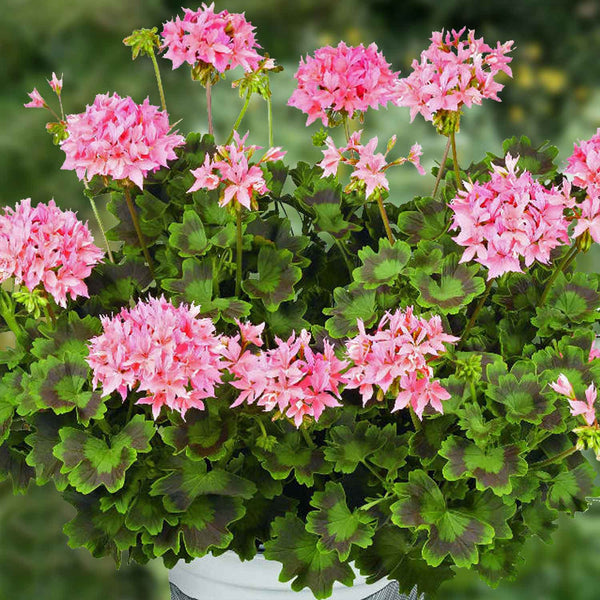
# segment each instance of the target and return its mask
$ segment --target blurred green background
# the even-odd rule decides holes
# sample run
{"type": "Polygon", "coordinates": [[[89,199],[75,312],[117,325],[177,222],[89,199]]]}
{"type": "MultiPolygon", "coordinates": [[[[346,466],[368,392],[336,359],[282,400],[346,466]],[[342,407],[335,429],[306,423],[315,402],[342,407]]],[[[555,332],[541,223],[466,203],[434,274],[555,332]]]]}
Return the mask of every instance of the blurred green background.
{"type": "MultiPolygon", "coordinates": [[[[260,45],[286,69],[272,78],[276,144],[286,148],[289,160],[318,160],[320,152],[311,145],[310,136],[320,125],[304,130],[305,115],[285,105],[294,87],[293,75],[300,55],[342,39],[351,44],[376,42],[394,68],[408,75],[411,60],[427,45],[431,30],[472,27],[490,43],[514,39],[513,80],[507,80],[501,103],[489,102],[466,112],[457,142],[461,162],[468,163],[489,151],[500,154],[503,138],[525,134],[537,145],[548,139],[559,147],[561,163],[569,156],[574,141],[589,138],[600,124],[600,3],[596,0],[522,0],[516,2],[469,0],[217,0],[217,10],[244,11],[256,28],[260,45]]],[[[156,26],[180,13],[180,1],[160,0],[0,0],[0,204],[12,204],[25,197],[45,202],[54,197],[60,206],[76,209],[94,225],[75,173],[59,170],[64,157],[45,131],[46,111],[22,108],[34,85],[50,103],[54,98],[45,81],[53,71],[64,74],[63,100],[66,112],[80,112],[98,93],[115,91],[141,101],[146,95],[159,104],[150,60],[141,56],[135,63],[121,40],[135,28],[156,26]]],[[[68,549],[62,528],[72,511],[49,487],[30,490],[26,497],[13,497],[7,484],[0,487],[0,600],[63,599],[167,600],[167,574],[158,562],[148,568],[124,567],[117,573],[110,561],[94,560],[85,552],[68,549]]],[[[593,600],[599,598],[600,564],[600,503],[595,503],[587,513],[561,520],[552,545],[531,538],[526,549],[518,580],[491,591],[468,571],[461,572],[440,596],[454,600],[564,600],[593,600]]],[[[423,164],[428,169],[441,158],[444,142],[419,116],[411,126],[407,109],[392,108],[369,113],[365,127],[369,136],[376,134],[385,141],[394,133],[398,136],[397,154],[405,153],[418,140],[424,148],[423,164]]],[[[169,61],[160,60],[169,112],[181,131],[206,130],[204,90],[191,81],[186,66],[171,72],[169,61]]],[[[214,104],[217,140],[224,140],[242,103],[229,83],[241,74],[237,72],[216,87],[214,104]]],[[[419,178],[411,167],[396,169],[391,181],[393,201],[405,202],[415,194],[430,192],[431,178],[419,178]]],[[[259,98],[254,99],[240,130],[250,129],[253,143],[266,144],[266,105],[259,98]]],[[[589,253],[580,266],[597,271],[600,255],[589,253]]]]}

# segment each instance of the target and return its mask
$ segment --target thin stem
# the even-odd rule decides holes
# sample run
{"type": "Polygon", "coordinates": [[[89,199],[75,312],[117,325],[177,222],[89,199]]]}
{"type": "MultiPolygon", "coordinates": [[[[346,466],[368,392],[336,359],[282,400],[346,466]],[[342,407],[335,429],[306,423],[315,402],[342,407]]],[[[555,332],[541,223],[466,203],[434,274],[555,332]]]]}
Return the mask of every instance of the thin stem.
{"type": "Polygon", "coordinates": [[[346,249],[343,245],[339,239],[334,236],[332,236],[336,245],[338,247],[350,274],[351,275],[354,269],[354,266],[350,260],[346,249]]]}
{"type": "Polygon", "coordinates": [[[268,125],[268,129],[269,147],[273,147],[274,144],[273,139],[273,134],[272,111],[272,101],[269,93],[267,100],[267,107],[268,125]]]}
{"type": "Polygon", "coordinates": [[[455,131],[451,131],[450,137],[452,149],[454,168],[456,177],[457,185],[457,190],[461,190],[463,189],[459,166],[458,163],[456,146],[455,135],[455,131]]]}
{"type": "Polygon", "coordinates": [[[387,483],[385,479],[365,460],[360,461],[387,489],[387,483]]]}
{"type": "Polygon", "coordinates": [[[316,447],[314,442],[305,428],[301,427],[300,426],[300,431],[301,431],[305,441],[310,448],[314,448],[316,447]]]}
{"type": "Polygon", "coordinates": [[[155,279],[154,267],[144,237],[142,233],[137,215],[128,187],[124,187],[124,193],[127,204],[139,242],[141,246],[143,254],[147,263],[153,279],[155,279]]]}
{"type": "Polygon", "coordinates": [[[14,309],[12,301],[7,292],[2,291],[2,295],[0,298],[0,313],[9,328],[15,336],[18,343],[23,337],[24,332],[18,324],[14,314],[14,309]]]}
{"type": "Polygon", "coordinates": [[[422,424],[421,422],[416,415],[412,408],[409,408],[409,412],[414,426],[416,431],[418,431],[422,428],[422,424]]]}
{"type": "Polygon", "coordinates": [[[150,53],[150,57],[152,61],[154,68],[155,75],[159,92],[161,102],[162,110],[166,112],[167,111],[164,91],[161,77],[157,60],[153,48],[150,53]]]}
{"type": "Polygon", "coordinates": [[[350,131],[348,119],[347,114],[344,114],[343,119],[344,131],[347,144],[350,140],[350,131]]]}
{"type": "MultiPolygon", "coordinates": [[[[103,224],[98,210],[94,199],[90,196],[88,196],[89,201],[96,220],[101,232],[108,257],[110,262],[114,264],[114,258],[111,250],[109,244],[103,224]]],[[[87,189],[87,182],[84,183],[87,189]]]]}
{"type": "Polygon", "coordinates": [[[387,214],[382,200],[381,193],[377,192],[377,201],[386,232],[389,241],[392,245],[396,242],[392,232],[387,214]]]}
{"type": "Polygon", "coordinates": [[[251,96],[251,91],[249,90],[246,95],[245,101],[236,120],[228,137],[225,144],[227,145],[232,141],[234,133],[238,128],[248,108],[251,96]]]}
{"type": "Polygon", "coordinates": [[[438,172],[435,183],[432,193],[432,197],[435,198],[445,167],[450,148],[451,142],[451,138],[449,135],[447,142],[442,159],[438,172]]]}
{"type": "Polygon", "coordinates": [[[569,265],[579,252],[579,248],[577,246],[573,246],[565,255],[562,260],[555,269],[551,276],[548,280],[543,291],[539,304],[540,308],[543,305],[553,284],[561,272],[569,265]]]}
{"type": "Polygon", "coordinates": [[[483,307],[492,287],[494,279],[489,279],[486,284],[486,288],[469,320],[461,337],[461,340],[459,344],[459,348],[462,346],[468,335],[468,334],[474,325],[480,312],[483,307]]]}
{"type": "Polygon", "coordinates": [[[243,243],[242,230],[242,224],[241,207],[237,207],[236,214],[236,276],[235,295],[239,296],[241,292],[242,270],[242,247],[243,243]]]}
{"type": "Polygon", "coordinates": [[[259,418],[257,418],[255,419],[261,431],[261,434],[263,438],[267,438],[269,436],[268,435],[264,426],[261,419],[259,418]]]}
{"type": "Polygon", "coordinates": [[[535,468],[539,468],[544,467],[559,461],[573,454],[577,451],[577,447],[574,446],[558,454],[541,461],[536,462],[529,464],[529,469],[535,468]]]}
{"type": "Polygon", "coordinates": [[[208,122],[209,134],[214,136],[213,122],[212,117],[212,98],[211,91],[212,85],[210,79],[206,82],[206,92],[207,108],[208,122]]]}
{"type": "Polygon", "coordinates": [[[134,405],[135,404],[133,398],[130,398],[127,414],[126,419],[126,423],[130,423],[129,422],[131,419],[133,411],[134,405]]]}

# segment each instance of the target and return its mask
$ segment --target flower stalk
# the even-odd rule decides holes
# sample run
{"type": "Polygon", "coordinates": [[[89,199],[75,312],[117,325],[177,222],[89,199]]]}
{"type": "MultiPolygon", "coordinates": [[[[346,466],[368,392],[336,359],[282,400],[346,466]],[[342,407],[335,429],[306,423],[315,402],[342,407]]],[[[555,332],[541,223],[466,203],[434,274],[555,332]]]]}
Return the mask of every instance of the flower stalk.
{"type": "Polygon", "coordinates": [[[546,283],[539,302],[539,307],[543,306],[552,287],[557,278],[575,258],[579,252],[578,246],[574,245],[565,255],[561,261],[557,266],[546,283]]]}
{"type": "Polygon", "coordinates": [[[243,246],[242,223],[241,206],[237,205],[236,208],[236,275],[235,292],[236,296],[239,296],[241,292],[242,272],[242,258],[243,246]]]}
{"type": "Polygon", "coordinates": [[[237,131],[246,112],[248,108],[252,93],[250,89],[249,89],[246,94],[245,100],[243,105],[234,124],[230,133],[224,145],[230,144],[233,138],[235,130],[237,131]]]}
{"type": "Polygon", "coordinates": [[[439,167],[434,186],[432,193],[432,197],[435,198],[444,171],[452,140],[452,139],[449,135],[447,141],[441,162],[439,167]]]}
{"type": "Polygon", "coordinates": [[[123,188],[126,201],[132,220],[142,251],[153,279],[155,279],[154,265],[149,253],[145,239],[141,229],[137,213],[130,194],[129,188],[126,184],[123,188]]]}

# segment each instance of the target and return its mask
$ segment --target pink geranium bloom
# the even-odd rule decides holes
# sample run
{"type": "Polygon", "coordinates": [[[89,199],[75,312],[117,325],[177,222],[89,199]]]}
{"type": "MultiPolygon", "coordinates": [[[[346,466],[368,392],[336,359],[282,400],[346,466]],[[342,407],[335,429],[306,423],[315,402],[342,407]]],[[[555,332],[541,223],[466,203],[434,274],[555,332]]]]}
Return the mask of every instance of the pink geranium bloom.
{"type": "Polygon", "coordinates": [[[217,386],[221,383],[226,361],[224,357],[226,346],[224,339],[216,334],[213,322],[207,318],[197,318],[199,307],[183,305],[175,307],[162,297],[141,301],[131,309],[123,309],[115,317],[101,317],[103,333],[90,340],[87,361],[93,372],[93,385],[102,384],[102,395],[107,396],[116,391],[125,399],[129,391],[136,390],[147,394],[135,403],[152,405],[153,418],[157,419],[163,406],[179,412],[184,416],[189,408],[204,409],[204,399],[215,397],[217,386]]]}
{"type": "Polygon", "coordinates": [[[433,373],[429,361],[446,351],[445,344],[456,342],[460,338],[444,333],[439,315],[428,320],[415,315],[412,306],[405,310],[398,309],[393,313],[386,313],[374,333],[366,333],[363,322],[358,320],[359,333],[346,342],[346,354],[353,364],[344,375],[347,389],[358,389],[362,396],[364,405],[371,400],[377,387],[383,395],[396,386],[396,400],[393,411],[410,405],[421,420],[425,406],[429,405],[439,412],[443,412],[441,401],[450,397],[446,390],[436,381],[432,381],[433,373]]]}
{"type": "Polygon", "coordinates": [[[263,196],[269,192],[260,165],[266,162],[279,160],[286,153],[278,147],[270,148],[259,162],[251,165],[248,161],[259,146],[245,146],[248,133],[241,139],[238,133],[234,131],[234,139],[232,144],[217,147],[217,151],[213,157],[206,155],[203,165],[197,169],[190,171],[195,178],[194,184],[189,188],[188,192],[193,192],[202,188],[212,190],[217,188],[220,184],[224,184],[219,201],[221,207],[233,202],[248,209],[257,208],[256,196],[263,196]]]}
{"type": "Polygon", "coordinates": [[[376,109],[398,99],[398,72],[392,72],[383,55],[374,43],[365,48],[362,44],[356,47],[347,46],[343,41],[335,48],[328,46],[316,50],[313,57],[309,56],[301,60],[298,70],[294,76],[298,82],[297,87],[288,101],[288,105],[296,107],[308,115],[306,125],[310,124],[320,118],[324,126],[328,126],[332,113],[341,113],[351,118],[357,113],[365,112],[369,108],[376,109]]]}
{"type": "Polygon", "coordinates": [[[547,189],[526,171],[518,174],[516,166],[519,158],[506,154],[504,167],[492,164],[493,170],[490,181],[483,183],[464,182],[464,188],[449,204],[454,214],[451,229],[458,229],[459,233],[453,238],[456,243],[466,248],[460,262],[474,260],[488,268],[488,280],[508,272],[522,272],[521,258],[527,268],[536,260],[545,264],[549,264],[551,251],[560,245],[569,243],[568,227],[569,223],[565,215],[565,209],[573,207],[574,202],[571,198],[568,183],[558,189],[554,187],[547,189]]]}
{"type": "Polygon", "coordinates": [[[568,379],[565,375],[561,373],[557,381],[549,384],[554,391],[571,399],[575,399],[575,393],[572,385],[568,379]]]}
{"type": "Polygon", "coordinates": [[[62,90],[63,84],[63,78],[62,74],[60,80],[57,76],[53,71],[51,80],[48,80],[48,83],[54,92],[59,96],[60,96],[62,90]]]}
{"type": "Polygon", "coordinates": [[[597,198],[600,193],[600,127],[597,131],[589,140],[582,141],[578,144],[574,144],[574,150],[568,161],[568,166],[564,172],[573,176],[573,183],[577,186],[585,189],[591,197],[597,198]]]}
{"type": "Polygon", "coordinates": [[[24,199],[14,209],[5,206],[4,215],[0,215],[0,283],[14,276],[16,284],[22,284],[31,291],[41,285],[54,299],[61,306],[66,307],[67,295],[74,299],[79,296],[88,296],[87,288],[83,280],[89,276],[93,267],[101,261],[104,253],[94,244],[92,235],[87,226],[78,220],[74,212],[60,210],[52,200],[46,205],[41,203],[32,208],[30,199],[24,199]]]}
{"type": "Polygon", "coordinates": [[[433,32],[430,46],[421,53],[420,61],[414,60],[412,64],[412,73],[407,77],[400,80],[398,105],[409,107],[411,122],[419,112],[427,121],[432,121],[435,114],[441,111],[458,112],[465,106],[469,107],[475,104],[480,104],[485,97],[498,101],[498,93],[504,86],[493,79],[501,72],[513,76],[508,63],[513,59],[507,56],[513,45],[512,41],[500,44],[494,49],[484,42],[482,38],[477,39],[473,30],[469,30],[466,41],[461,39],[465,28],[459,31],[445,32],[433,32]]]}
{"type": "Polygon", "coordinates": [[[256,71],[263,58],[256,50],[259,46],[255,38],[254,28],[245,18],[244,14],[230,13],[226,10],[215,13],[213,2],[209,7],[205,4],[196,11],[184,8],[184,18],[176,17],[176,19],[165,23],[162,33],[162,48],[166,50],[165,57],[172,61],[174,70],[184,63],[194,66],[198,64],[209,65],[221,74],[240,65],[247,72],[256,71]]]}
{"type": "Polygon", "coordinates": [[[32,91],[28,93],[31,100],[30,102],[24,104],[23,106],[27,108],[43,108],[46,106],[46,102],[35,87],[32,91]]]}
{"type": "Polygon", "coordinates": [[[596,421],[596,416],[595,403],[597,396],[597,391],[594,384],[590,384],[585,392],[586,400],[585,402],[576,400],[569,400],[571,414],[574,416],[582,415],[584,418],[588,426],[592,426],[596,421]]]}
{"type": "Polygon", "coordinates": [[[345,189],[348,193],[358,185],[363,186],[365,190],[365,196],[367,200],[377,191],[389,190],[389,184],[385,174],[388,168],[410,162],[415,166],[421,175],[426,174],[419,161],[422,152],[420,144],[416,144],[412,146],[408,157],[401,157],[389,163],[386,159],[388,153],[394,145],[396,140],[395,136],[390,140],[385,154],[375,152],[378,142],[378,137],[373,137],[365,146],[360,143],[362,130],[352,134],[347,145],[338,149],[330,136],[325,140],[326,148],[323,152],[324,158],[318,165],[323,169],[323,177],[336,174],[340,163],[348,164],[353,167],[350,185],[345,189]]]}
{"type": "Polygon", "coordinates": [[[116,180],[131,181],[142,189],[144,179],[149,172],[153,172],[166,165],[168,161],[176,158],[175,148],[184,144],[186,140],[180,135],[170,132],[171,128],[167,113],[150,104],[147,97],[142,104],[137,104],[129,97],[122,98],[117,95],[99,94],[92,104],[87,106],[84,113],[68,115],[66,131],[68,137],[60,143],[66,157],[61,169],[74,169],[80,179],[92,179],[96,174],[116,180]]]}

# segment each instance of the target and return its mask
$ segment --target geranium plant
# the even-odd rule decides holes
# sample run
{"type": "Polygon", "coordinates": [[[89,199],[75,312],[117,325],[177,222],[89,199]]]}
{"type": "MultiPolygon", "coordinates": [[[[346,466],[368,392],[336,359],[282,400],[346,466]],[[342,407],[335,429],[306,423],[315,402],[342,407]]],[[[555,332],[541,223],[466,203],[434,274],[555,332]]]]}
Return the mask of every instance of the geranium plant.
{"type": "MultiPolygon", "coordinates": [[[[600,354],[593,346],[600,305],[599,275],[574,271],[574,258],[600,239],[600,133],[577,146],[564,174],[557,171],[555,148],[516,137],[472,165],[459,164],[455,141],[463,109],[498,95],[509,72],[511,42],[490,47],[472,31],[437,32],[407,78],[392,70],[375,45],[323,47],[300,63],[290,103],[330,129],[312,138],[324,153],[318,164],[287,165],[281,147],[257,148],[241,125],[252,93],[266,98],[269,138],[273,140],[269,75],[278,70],[273,59],[260,54],[253,28],[244,16],[204,6],[155,30],[138,30],[125,40],[135,56],[147,54],[155,66],[162,108],[113,94],[98,95],[82,113],[63,115],[62,78],[48,82],[61,103],[48,129],[83,185],[99,220],[95,199],[103,194],[116,223],[96,246],[86,225],[51,202],[34,207],[26,199],[0,216],[0,313],[13,338],[1,357],[0,418],[0,469],[18,492],[52,481],[78,511],[65,528],[71,545],[144,563],[159,556],[167,564],[231,550],[247,561],[263,550],[267,559],[282,562],[281,578],[297,590],[308,586],[316,598],[328,598],[335,580],[350,586],[357,570],[373,582],[385,576],[399,581],[401,590],[431,593],[459,567],[474,568],[491,586],[515,572],[523,542],[533,534],[547,539],[560,512],[585,511],[595,472],[579,449],[600,453],[600,433],[595,406],[600,354]],[[441,162],[433,170],[432,195],[390,202],[387,169],[410,161],[422,174],[420,145],[396,154],[394,136],[383,152],[368,134],[368,110],[391,104],[411,107],[448,138],[441,162]],[[184,137],[172,128],[156,57],[162,52],[175,69],[186,63],[205,90],[211,122],[211,90],[228,70],[242,69],[236,83],[245,102],[228,139],[193,132],[184,137]]],[[[53,108],[34,88],[28,107],[53,108]]]]}

